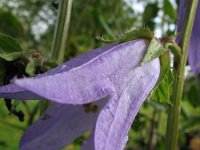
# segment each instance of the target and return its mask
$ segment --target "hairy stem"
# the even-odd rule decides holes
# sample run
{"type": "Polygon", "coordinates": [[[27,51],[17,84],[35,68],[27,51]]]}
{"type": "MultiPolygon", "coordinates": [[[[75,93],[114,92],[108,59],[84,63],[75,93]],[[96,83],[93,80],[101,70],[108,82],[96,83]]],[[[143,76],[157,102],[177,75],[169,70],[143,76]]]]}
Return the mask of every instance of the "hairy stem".
{"type": "Polygon", "coordinates": [[[184,21],[185,21],[181,32],[181,38],[180,43],[178,43],[182,50],[181,52],[181,56],[180,60],[177,61],[175,58],[174,63],[174,74],[175,78],[173,86],[173,91],[171,99],[173,106],[169,106],[169,108],[168,112],[169,112],[167,123],[166,140],[166,150],[176,150],[177,148],[178,131],[178,127],[181,104],[182,94],[184,81],[184,77],[185,67],[187,59],[191,33],[195,16],[198,3],[198,0],[190,0],[188,4],[188,9],[186,12],[186,17],[184,21]]]}

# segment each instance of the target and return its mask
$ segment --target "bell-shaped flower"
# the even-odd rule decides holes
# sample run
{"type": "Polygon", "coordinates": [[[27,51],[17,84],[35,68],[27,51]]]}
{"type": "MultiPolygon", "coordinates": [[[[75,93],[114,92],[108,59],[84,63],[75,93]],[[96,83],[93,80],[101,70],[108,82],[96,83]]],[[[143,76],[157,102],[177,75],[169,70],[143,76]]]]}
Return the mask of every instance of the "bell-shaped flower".
{"type": "Polygon", "coordinates": [[[53,101],[49,107],[40,118],[40,119],[28,128],[21,140],[19,147],[22,150],[55,150],[69,143],[87,131],[92,130],[90,135],[82,145],[82,149],[89,150],[122,150],[125,146],[128,139],[128,132],[135,117],[138,112],[141,105],[147,97],[155,85],[158,79],[160,71],[160,64],[159,59],[155,59],[141,66],[140,63],[146,52],[149,42],[144,40],[135,40],[130,42],[102,47],[86,53],[61,65],[54,69],[45,73],[32,78],[17,79],[12,84],[0,87],[0,97],[26,100],[31,99],[38,99],[43,100],[48,99],[53,101]]]}
{"type": "MultiPolygon", "coordinates": [[[[199,28],[200,24],[200,2],[198,2],[197,10],[196,13],[195,18],[191,35],[190,42],[189,50],[188,59],[191,69],[194,73],[199,74],[200,72],[200,26],[199,28]]],[[[189,1],[185,0],[181,0],[180,2],[179,11],[178,23],[177,32],[181,32],[181,30],[183,26],[185,17],[186,17],[187,13],[187,8],[189,1]]],[[[180,38],[177,39],[178,43],[180,42],[180,38]]]]}

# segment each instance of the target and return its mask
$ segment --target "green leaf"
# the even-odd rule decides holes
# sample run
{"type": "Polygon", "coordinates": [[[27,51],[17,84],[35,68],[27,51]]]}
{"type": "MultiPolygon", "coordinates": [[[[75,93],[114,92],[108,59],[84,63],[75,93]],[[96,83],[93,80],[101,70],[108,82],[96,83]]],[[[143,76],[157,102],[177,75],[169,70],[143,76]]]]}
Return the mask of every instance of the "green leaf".
{"type": "Polygon", "coordinates": [[[22,49],[15,39],[7,35],[5,35],[0,33],[0,51],[5,53],[18,52],[22,51],[22,49]]]}
{"type": "Polygon", "coordinates": [[[144,57],[141,63],[141,64],[145,64],[144,63],[152,60],[158,57],[164,53],[164,52],[169,49],[166,49],[154,36],[151,41],[147,50],[147,52],[144,57]]]}
{"type": "Polygon", "coordinates": [[[172,91],[173,76],[172,71],[170,69],[170,61],[169,52],[165,52],[160,58],[161,69],[159,78],[157,83],[154,89],[151,93],[150,98],[151,99],[157,102],[165,104],[169,104],[171,105],[170,97],[172,92],[171,89],[172,91]]]}
{"type": "Polygon", "coordinates": [[[177,16],[176,11],[173,7],[170,1],[168,0],[164,0],[164,13],[170,17],[171,18],[175,20],[176,20],[177,16]]]}
{"type": "Polygon", "coordinates": [[[4,53],[0,54],[0,57],[3,59],[7,61],[12,61],[22,56],[24,54],[21,52],[14,52],[10,53],[4,53]]]}
{"type": "Polygon", "coordinates": [[[143,13],[143,21],[144,25],[148,27],[153,30],[155,25],[155,22],[153,20],[158,14],[159,9],[157,3],[150,3],[152,4],[148,4],[145,8],[144,12],[143,13]]]}
{"type": "Polygon", "coordinates": [[[11,10],[0,9],[0,23],[1,21],[0,28],[0,32],[2,32],[6,34],[6,33],[10,33],[8,34],[11,35],[15,37],[17,37],[22,36],[24,31],[23,26],[23,25],[20,20],[19,17],[18,17],[14,14],[13,14],[11,10]]]}

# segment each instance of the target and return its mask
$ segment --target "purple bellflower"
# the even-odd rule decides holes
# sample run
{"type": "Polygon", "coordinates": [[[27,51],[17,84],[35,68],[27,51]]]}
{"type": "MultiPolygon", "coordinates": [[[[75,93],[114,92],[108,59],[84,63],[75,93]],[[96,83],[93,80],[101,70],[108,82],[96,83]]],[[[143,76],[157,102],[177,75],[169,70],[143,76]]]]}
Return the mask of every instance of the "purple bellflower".
{"type": "MultiPolygon", "coordinates": [[[[200,72],[200,26],[199,28],[200,24],[200,3],[199,1],[197,8],[197,10],[195,18],[191,35],[190,41],[189,52],[188,59],[191,69],[194,73],[199,74],[200,72]]],[[[178,24],[177,31],[180,32],[184,23],[184,19],[186,15],[187,11],[186,9],[188,5],[187,3],[190,1],[185,0],[181,0],[180,2],[179,13],[178,24]]],[[[178,44],[180,42],[179,37],[177,40],[178,44]]]]}
{"type": "Polygon", "coordinates": [[[48,99],[53,101],[49,107],[40,118],[40,119],[28,128],[21,140],[19,147],[20,150],[54,150],[68,144],[88,130],[92,130],[91,135],[83,142],[82,149],[85,150],[122,150],[125,146],[128,139],[128,132],[133,121],[141,105],[147,97],[155,85],[158,79],[160,71],[160,63],[158,58],[146,63],[141,66],[140,63],[146,52],[149,42],[144,40],[136,40],[121,44],[111,45],[96,49],[86,53],[61,65],[56,68],[45,73],[32,78],[17,79],[12,84],[0,87],[0,97],[18,99],[20,100],[37,99],[43,100],[48,99]]]}

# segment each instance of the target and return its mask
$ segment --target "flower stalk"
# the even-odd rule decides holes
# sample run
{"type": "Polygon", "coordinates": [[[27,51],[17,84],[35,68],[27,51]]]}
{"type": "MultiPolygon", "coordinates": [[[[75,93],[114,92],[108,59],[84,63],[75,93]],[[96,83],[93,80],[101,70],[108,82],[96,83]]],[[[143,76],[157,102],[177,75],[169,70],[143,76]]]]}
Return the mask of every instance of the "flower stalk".
{"type": "Polygon", "coordinates": [[[182,30],[180,34],[180,42],[178,43],[182,50],[181,53],[181,58],[177,60],[176,58],[174,61],[174,78],[173,91],[171,99],[173,106],[169,106],[169,113],[167,122],[166,141],[166,150],[175,150],[177,149],[178,131],[178,126],[180,113],[182,94],[184,82],[184,75],[186,63],[187,61],[189,44],[190,42],[190,38],[194,21],[197,7],[198,3],[198,0],[192,0],[190,1],[189,2],[188,9],[184,24],[182,30]]]}
{"type": "Polygon", "coordinates": [[[59,64],[63,63],[64,57],[64,52],[66,47],[66,43],[68,35],[68,33],[70,22],[71,15],[72,5],[73,0],[60,0],[59,6],[59,10],[57,22],[54,36],[53,43],[52,47],[51,54],[50,58],[59,64]]]}

